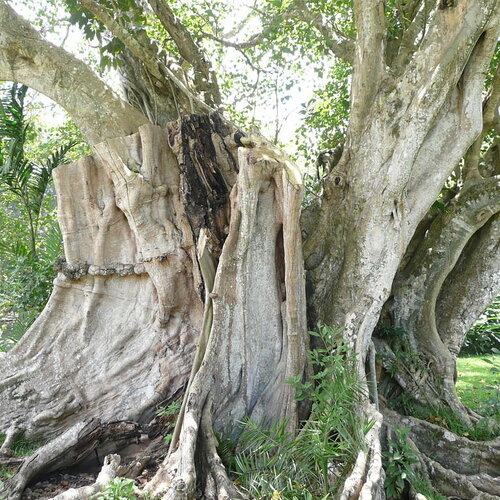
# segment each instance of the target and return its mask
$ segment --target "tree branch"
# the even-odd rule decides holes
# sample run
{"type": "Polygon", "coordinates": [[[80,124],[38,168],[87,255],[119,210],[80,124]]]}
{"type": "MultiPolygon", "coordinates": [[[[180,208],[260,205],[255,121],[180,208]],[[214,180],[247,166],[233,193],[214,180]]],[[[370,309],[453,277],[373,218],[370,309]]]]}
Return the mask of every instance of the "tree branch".
{"type": "Polygon", "coordinates": [[[312,12],[302,0],[297,3],[296,9],[300,14],[298,18],[310,23],[323,37],[325,44],[334,55],[352,65],[354,62],[354,44],[352,40],[348,39],[344,39],[340,41],[335,40],[332,35],[332,29],[324,23],[320,13],[312,12]]]}
{"type": "MultiPolygon", "coordinates": [[[[169,80],[201,111],[210,113],[215,111],[191,91],[174,73],[168,66],[160,62],[158,55],[160,49],[153,50],[154,45],[151,41],[148,46],[143,45],[134,37],[102,8],[98,3],[93,0],[78,0],[80,4],[90,12],[109,29],[114,36],[120,39],[134,57],[143,62],[146,67],[153,77],[164,83],[165,79],[169,80]]],[[[195,108],[190,111],[194,112],[195,108]]]]}
{"type": "Polygon", "coordinates": [[[270,29],[265,29],[261,32],[250,36],[248,40],[244,42],[234,42],[219,37],[208,32],[203,32],[203,36],[220,44],[226,47],[230,47],[239,50],[243,50],[254,47],[260,44],[264,41],[265,37],[270,31],[270,29]]]}
{"type": "Polygon", "coordinates": [[[438,331],[445,344],[454,357],[458,355],[462,346],[465,336],[472,325],[481,313],[491,302],[500,289],[500,214],[496,214],[473,236],[464,249],[458,262],[446,279],[441,289],[436,306],[436,316],[438,331]]]}
{"type": "Polygon", "coordinates": [[[187,28],[179,21],[171,9],[166,0],[147,0],[159,20],[172,38],[183,58],[192,65],[195,70],[195,82],[200,91],[209,90],[213,104],[219,105],[221,101],[220,94],[215,74],[211,71],[210,64],[207,60],[205,55],[196,44],[187,28]]]}
{"type": "Polygon", "coordinates": [[[497,65],[496,71],[490,88],[483,105],[483,135],[490,129],[494,127],[498,127],[499,121],[499,114],[500,90],[500,65],[497,65]]]}
{"type": "Polygon", "coordinates": [[[351,93],[351,99],[350,134],[358,134],[365,124],[364,118],[369,111],[375,97],[379,90],[380,84],[385,74],[385,63],[384,59],[386,36],[386,26],[383,0],[354,0],[354,12],[357,34],[355,49],[355,57],[351,93]]]}
{"type": "Polygon", "coordinates": [[[18,15],[4,0],[0,0],[0,79],[20,82],[44,94],[59,104],[66,110],[89,141],[94,144],[108,138],[128,135],[137,131],[138,127],[149,121],[140,112],[122,100],[89,69],[85,64],[63,50],[44,40],[38,32],[33,29],[29,23],[18,15]]]}
{"type": "MultiPolygon", "coordinates": [[[[424,36],[426,27],[429,20],[429,15],[436,0],[425,0],[422,4],[420,9],[417,9],[415,5],[408,9],[403,8],[404,12],[408,13],[408,17],[411,21],[408,27],[403,33],[393,61],[390,64],[391,68],[397,75],[401,72],[400,68],[404,69],[410,60],[412,55],[418,47],[417,40],[419,35],[424,36]]],[[[412,3],[420,4],[420,0],[412,3]]]]}
{"type": "Polygon", "coordinates": [[[276,24],[288,19],[292,19],[309,23],[323,36],[323,40],[328,49],[336,56],[353,65],[354,57],[354,45],[352,40],[344,39],[340,41],[336,41],[332,35],[332,29],[324,23],[320,14],[311,11],[303,1],[298,0],[290,4],[287,10],[274,16],[268,24],[262,31],[251,36],[246,41],[240,42],[233,42],[207,32],[202,33],[205,37],[219,43],[224,46],[234,48],[238,50],[243,50],[255,47],[262,43],[272,30],[276,24]]]}
{"type": "Polygon", "coordinates": [[[492,128],[498,127],[499,118],[498,107],[500,99],[500,66],[497,66],[496,72],[487,95],[483,102],[483,124],[481,132],[467,152],[464,159],[464,178],[466,182],[476,181],[482,177],[479,169],[481,157],[481,151],[483,144],[483,140],[487,132],[492,128]]]}
{"type": "Polygon", "coordinates": [[[465,188],[448,211],[443,213],[435,219],[422,243],[404,272],[394,282],[394,295],[395,309],[406,311],[402,326],[406,327],[406,322],[411,322],[413,326],[407,330],[417,331],[423,350],[439,350],[443,342],[437,331],[435,309],[437,298],[445,280],[456,264],[465,246],[475,232],[485,224],[492,216],[500,210],[500,180],[498,176],[484,179],[465,188]]]}
{"type": "MultiPolygon", "coordinates": [[[[409,116],[421,116],[425,114],[432,120],[453,87],[457,85],[461,78],[478,79],[477,73],[483,72],[491,57],[498,34],[498,19],[499,11],[498,4],[492,0],[479,3],[474,0],[465,0],[460,9],[454,8],[438,10],[429,29],[412,61],[397,83],[397,87],[411,99],[410,108],[404,108],[403,112],[409,116]]],[[[480,74],[481,81],[484,81],[484,74],[480,74]]]]}

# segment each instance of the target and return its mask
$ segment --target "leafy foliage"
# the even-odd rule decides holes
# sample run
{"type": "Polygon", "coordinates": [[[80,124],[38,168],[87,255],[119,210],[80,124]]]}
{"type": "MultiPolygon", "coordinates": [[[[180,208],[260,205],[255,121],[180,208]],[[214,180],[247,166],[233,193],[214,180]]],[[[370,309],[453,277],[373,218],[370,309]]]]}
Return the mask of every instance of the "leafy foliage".
{"type": "Polygon", "coordinates": [[[0,349],[6,350],[18,339],[43,307],[48,297],[55,274],[53,264],[61,251],[61,233],[54,219],[54,199],[51,184],[51,174],[53,169],[69,160],[69,152],[76,145],[76,140],[70,140],[42,154],[34,154],[44,150],[43,146],[31,147],[37,137],[31,122],[26,120],[25,103],[26,87],[14,83],[0,100],[0,200],[2,204],[0,211],[3,227],[0,236],[0,311],[5,315],[9,314],[17,319],[1,342],[0,349]]]}
{"type": "Polygon", "coordinates": [[[414,465],[418,463],[418,452],[412,449],[407,440],[409,430],[395,427],[394,430],[394,437],[388,440],[388,451],[383,452],[383,456],[386,458],[385,465],[386,476],[385,485],[386,492],[389,499],[397,499],[401,498],[405,487],[415,479],[414,465]]]}
{"type": "Polygon", "coordinates": [[[182,403],[178,401],[177,401],[172,402],[172,403],[165,407],[166,406],[161,406],[155,411],[156,415],[160,416],[161,417],[173,417],[177,416],[181,408],[182,404],[182,403]]]}
{"type": "Polygon", "coordinates": [[[474,324],[467,334],[461,350],[461,354],[490,354],[496,350],[500,350],[500,296],[497,296],[493,302],[479,318],[474,324]]]}
{"type": "MultiPolygon", "coordinates": [[[[403,393],[391,406],[404,414],[413,416],[422,420],[425,420],[457,434],[468,438],[472,440],[480,441],[494,439],[497,435],[499,430],[497,425],[494,421],[487,418],[483,418],[468,428],[450,409],[442,405],[436,405],[428,404],[424,405],[417,402],[407,395],[403,393]]],[[[478,412],[483,408],[473,408],[478,412]]]]}
{"type": "Polygon", "coordinates": [[[318,338],[321,347],[310,352],[310,360],[314,365],[316,373],[311,381],[302,382],[300,375],[288,380],[296,388],[298,400],[307,399],[312,405],[311,416],[295,438],[286,433],[286,421],[267,428],[250,421],[243,422],[245,428],[238,445],[241,451],[234,458],[231,465],[238,482],[249,494],[251,498],[302,499],[334,498],[336,488],[351,468],[360,449],[364,448],[364,436],[372,426],[371,422],[362,421],[355,411],[363,393],[356,366],[356,358],[340,337],[341,330],[335,330],[325,325],[318,325],[318,332],[309,332],[318,338]]]}
{"type": "Polygon", "coordinates": [[[115,478],[107,483],[103,489],[102,492],[92,496],[92,500],[137,500],[138,498],[134,491],[134,482],[132,479],[124,478],[115,478]]]}

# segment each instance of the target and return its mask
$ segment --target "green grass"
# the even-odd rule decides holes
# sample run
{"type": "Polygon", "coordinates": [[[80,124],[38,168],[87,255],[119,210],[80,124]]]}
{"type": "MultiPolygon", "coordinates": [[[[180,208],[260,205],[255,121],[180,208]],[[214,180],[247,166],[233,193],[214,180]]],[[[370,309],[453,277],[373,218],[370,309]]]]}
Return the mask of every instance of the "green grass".
{"type": "Polygon", "coordinates": [[[7,479],[11,477],[14,474],[15,470],[13,467],[10,467],[2,465],[0,467],[0,479],[7,479]]]}
{"type": "MultiPolygon", "coordinates": [[[[13,453],[13,457],[21,457],[30,455],[44,444],[44,442],[40,440],[29,441],[25,438],[23,432],[16,437],[16,438],[10,447],[13,453]]],[[[4,443],[5,438],[5,434],[0,434],[0,445],[4,443]]]]}
{"type": "Polygon", "coordinates": [[[463,403],[467,406],[481,414],[486,415],[495,415],[500,418],[500,355],[481,355],[479,356],[458,357],[457,364],[458,378],[456,386],[457,393],[463,403]]]}

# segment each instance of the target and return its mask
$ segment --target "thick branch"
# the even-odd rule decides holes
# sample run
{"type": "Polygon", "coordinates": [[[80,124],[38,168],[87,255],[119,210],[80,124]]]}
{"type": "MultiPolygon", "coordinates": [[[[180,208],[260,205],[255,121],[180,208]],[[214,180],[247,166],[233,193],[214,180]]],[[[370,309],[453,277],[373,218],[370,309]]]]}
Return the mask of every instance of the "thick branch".
{"type": "Polygon", "coordinates": [[[412,55],[418,47],[419,42],[425,33],[426,27],[429,22],[430,13],[436,0],[425,0],[419,8],[415,8],[420,2],[421,1],[413,2],[413,7],[407,10],[403,6],[404,17],[412,20],[408,27],[401,36],[401,40],[396,40],[397,46],[397,52],[395,49],[394,60],[390,63],[392,71],[397,74],[404,69],[410,60],[412,55]]]}
{"type": "Polygon", "coordinates": [[[177,18],[166,1],[162,0],[147,0],[156,15],[164,27],[171,36],[183,58],[192,65],[198,67],[207,77],[209,70],[208,65],[204,55],[197,46],[188,30],[177,18]]]}
{"type": "Polygon", "coordinates": [[[69,114],[83,133],[92,144],[112,137],[128,135],[137,131],[138,127],[148,121],[141,113],[117,97],[85,64],[63,50],[46,41],[23,19],[18,15],[4,1],[0,0],[0,79],[20,82],[44,94],[62,106],[69,114]]]}
{"type": "Polygon", "coordinates": [[[209,90],[213,104],[220,104],[220,95],[216,78],[214,73],[210,70],[210,65],[201,49],[196,44],[187,28],[179,21],[165,0],[148,0],[149,4],[160,21],[172,38],[183,58],[192,65],[196,72],[195,79],[196,85],[199,91],[209,90]]]}
{"type": "Polygon", "coordinates": [[[411,64],[398,83],[399,89],[411,88],[412,103],[406,113],[419,119],[425,112],[432,120],[435,113],[442,105],[451,88],[457,84],[467,65],[473,79],[475,71],[484,71],[484,60],[490,61],[492,50],[490,41],[498,37],[498,4],[493,1],[487,1],[480,4],[474,0],[467,0],[458,8],[439,10],[435,16],[429,30],[411,64]],[[474,50],[474,58],[470,57],[474,50]]]}
{"type": "Polygon", "coordinates": [[[500,87],[500,65],[497,66],[494,78],[483,106],[483,133],[485,133],[492,127],[498,126],[499,116],[500,87]]]}
{"type": "Polygon", "coordinates": [[[384,64],[386,28],[384,9],[384,3],[380,0],[354,0],[354,10],[357,33],[353,80],[351,94],[351,106],[350,129],[351,134],[357,134],[364,126],[364,120],[378,91],[385,72],[384,64]]]}
{"type": "Polygon", "coordinates": [[[483,140],[487,132],[492,128],[498,127],[499,121],[498,105],[500,100],[500,66],[497,66],[496,72],[487,95],[483,102],[483,122],[482,131],[466,153],[464,160],[464,172],[465,182],[474,181],[481,178],[480,168],[481,152],[483,144],[483,140]]]}
{"type": "Polygon", "coordinates": [[[425,239],[405,272],[404,278],[395,280],[395,305],[401,316],[411,321],[415,326],[409,330],[418,332],[419,342],[424,350],[436,350],[441,342],[435,326],[435,306],[438,294],[445,279],[457,262],[466,244],[474,233],[487,222],[492,215],[500,210],[499,177],[494,177],[482,181],[465,189],[449,212],[443,214],[434,221],[425,239]]]}
{"type": "Polygon", "coordinates": [[[459,261],[445,281],[439,295],[436,307],[436,317],[439,334],[452,355],[457,356],[460,351],[465,335],[479,315],[491,302],[500,288],[500,215],[498,214],[489,220],[487,224],[476,233],[463,251],[459,261]]]}

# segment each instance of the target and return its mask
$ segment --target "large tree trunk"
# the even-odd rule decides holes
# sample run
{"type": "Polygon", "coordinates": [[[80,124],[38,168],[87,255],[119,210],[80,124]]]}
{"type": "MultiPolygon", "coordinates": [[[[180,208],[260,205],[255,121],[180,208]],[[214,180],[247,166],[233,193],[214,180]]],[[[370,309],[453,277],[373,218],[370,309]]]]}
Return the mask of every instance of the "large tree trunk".
{"type": "MultiPolygon", "coordinates": [[[[437,11],[428,35],[433,45],[417,52],[403,74],[394,81],[382,71],[384,62],[370,56],[368,52],[380,43],[384,15],[379,2],[370,2],[370,6],[359,1],[357,62],[353,76],[350,125],[342,157],[325,180],[323,198],[307,217],[306,238],[304,245],[305,265],[307,270],[311,324],[319,320],[336,327],[345,326],[345,336],[359,355],[361,373],[373,348],[371,340],[383,306],[390,297],[393,281],[419,223],[437,198],[447,178],[482,130],[482,92],[485,72],[497,39],[497,28],[483,9],[484,5],[469,1],[461,12],[468,18],[466,23],[452,12],[437,11]],[[422,67],[432,68],[432,73],[416,71],[422,67]]],[[[434,311],[435,301],[445,277],[453,267],[467,241],[498,209],[498,180],[491,178],[470,187],[470,194],[476,207],[467,213],[469,229],[449,230],[458,239],[468,230],[467,236],[451,248],[457,252],[447,260],[442,280],[424,283],[420,289],[414,274],[407,283],[420,292],[434,294],[433,299],[423,303],[434,311]]],[[[451,361],[436,368],[442,371],[432,381],[426,394],[440,394],[445,385],[447,402],[463,419],[468,420],[467,413],[456,397],[453,380],[453,365],[451,361]]],[[[432,352],[440,348],[428,326],[421,323],[413,330],[419,337],[418,352],[432,352]]],[[[408,376],[410,381],[402,388],[410,394],[426,388],[408,376]]],[[[390,356],[378,342],[374,349],[382,356],[390,356]]],[[[438,231],[444,246],[449,244],[450,237],[438,231]]],[[[412,321],[419,321],[411,314],[405,316],[398,304],[398,313],[412,321]]],[[[424,272],[417,277],[422,280],[430,270],[423,265],[424,272]]],[[[441,269],[443,262],[436,262],[436,269],[441,269]]],[[[496,7],[490,3],[490,15],[496,7]]],[[[374,378],[373,368],[368,376],[374,378]]]]}
{"type": "MultiPolygon", "coordinates": [[[[457,295],[461,289],[460,300],[455,294],[455,301],[452,308],[443,282],[458,279],[457,272],[464,273],[465,260],[471,254],[462,252],[471,239],[500,209],[500,186],[498,177],[490,177],[465,187],[454,203],[435,219],[409,264],[398,274],[393,285],[392,297],[387,306],[391,319],[391,327],[399,329],[399,333],[386,335],[376,342],[387,364],[396,363],[392,368],[401,387],[421,404],[433,406],[445,405],[466,423],[470,423],[467,411],[457,398],[455,391],[455,361],[466,332],[474,320],[487,304],[480,299],[467,318],[463,318],[463,309],[480,286],[486,301],[493,293],[483,293],[484,288],[496,289],[492,281],[485,287],[481,287],[482,281],[495,278],[489,272],[498,265],[498,253],[477,253],[475,259],[481,258],[474,271],[477,277],[469,282],[470,290],[454,286],[450,289],[457,295]],[[459,271],[453,269],[462,255],[459,271]],[[443,312],[446,302],[452,310],[443,312]],[[453,327],[452,322],[458,322],[461,328],[453,327]]],[[[491,220],[477,238],[484,248],[477,249],[473,244],[473,250],[488,250],[499,243],[495,238],[495,220],[491,220]]]]}
{"type": "MultiPolygon", "coordinates": [[[[204,450],[212,476],[202,475],[206,490],[230,488],[230,481],[220,485],[220,465],[212,459],[215,453],[212,420],[218,430],[238,435],[240,420],[247,416],[264,423],[288,418],[291,430],[296,428],[297,412],[293,390],[283,380],[304,372],[306,355],[305,301],[300,234],[298,222],[302,191],[300,177],[294,166],[271,147],[243,138],[247,147],[237,147],[232,132],[218,117],[192,117],[170,124],[166,131],[152,125],[142,126],[138,134],[97,144],[95,155],[55,171],[60,223],[64,239],[65,259],[60,262],[54,291],[43,313],[13,350],[1,358],[0,428],[11,437],[22,431],[28,437],[53,438],[36,455],[53,457],[75,445],[75,435],[85,441],[89,435],[82,430],[88,422],[134,421],[146,424],[158,402],[167,401],[185,389],[197,344],[198,351],[191,375],[185,408],[179,423],[181,437],[178,451],[170,457],[182,457],[181,475],[190,498],[196,485],[194,451],[204,450]]],[[[14,499],[28,480],[51,465],[31,460],[8,483],[14,499]]],[[[169,486],[161,480],[154,484],[157,491],[169,486]]]]}
{"type": "MultiPolygon", "coordinates": [[[[193,116],[168,125],[166,130],[147,124],[145,116],[118,99],[77,61],[48,44],[0,0],[0,73],[7,78],[28,83],[63,104],[96,148],[94,156],[55,171],[65,252],[50,304],[16,348],[0,358],[0,429],[8,434],[4,450],[19,432],[50,439],[6,484],[6,495],[17,499],[28,481],[45,470],[79,460],[105,440],[107,449],[120,445],[108,437],[114,421],[148,422],[156,405],[186,391],[169,454],[148,489],[170,499],[193,499],[197,488],[208,498],[238,498],[217,454],[214,428],[238,437],[238,421],[247,416],[265,424],[286,418],[293,433],[298,414],[292,389],[283,381],[289,376],[306,376],[306,311],[299,216],[301,195],[300,177],[287,159],[261,139],[243,137],[215,116],[193,116]],[[58,75],[71,67],[65,82],[58,75]]],[[[357,34],[349,128],[342,157],[325,181],[323,197],[306,220],[304,253],[308,284],[308,319],[339,327],[358,356],[360,375],[369,377],[372,403],[366,399],[359,411],[375,421],[342,492],[341,499],[367,499],[383,497],[381,461],[381,413],[376,410],[375,354],[395,355],[389,342],[372,342],[372,335],[387,299],[394,325],[409,330],[409,342],[432,363],[416,393],[426,400],[436,393],[466,421],[469,417],[454,395],[452,367],[464,330],[444,315],[435,317],[454,298],[443,290],[443,282],[460,284],[461,275],[470,272],[463,251],[495,247],[498,178],[478,179],[480,168],[468,168],[468,187],[446,215],[429,219],[423,245],[418,227],[449,175],[466,152],[483,130],[482,96],[485,74],[498,37],[498,4],[492,0],[440,2],[422,36],[388,57],[384,8],[382,0],[354,0],[357,34]]],[[[212,87],[208,66],[197,86],[188,88],[150,46],[131,36],[94,2],[82,1],[126,45],[133,60],[128,76],[136,103],[149,117],[162,123],[192,104],[205,112],[208,106],[189,89],[212,87]],[[155,109],[154,98],[167,100],[155,109]],[[180,96],[179,110],[170,97],[180,96]]],[[[188,49],[186,34],[170,17],[166,4],[151,1],[192,66],[204,67],[203,54],[188,49]]],[[[459,481],[463,474],[470,476],[464,497],[474,498],[479,479],[443,459],[425,464],[436,477],[459,481]]],[[[408,420],[417,447],[430,456],[421,423],[408,420]]],[[[397,379],[402,390],[413,391],[415,374],[397,379]]],[[[484,274],[497,265],[491,258],[477,264],[484,274]]],[[[125,425],[122,442],[137,432],[136,424],[125,425]]],[[[408,423],[385,410],[387,424],[408,423]]],[[[463,310],[471,298],[453,302],[463,310]]]]}

